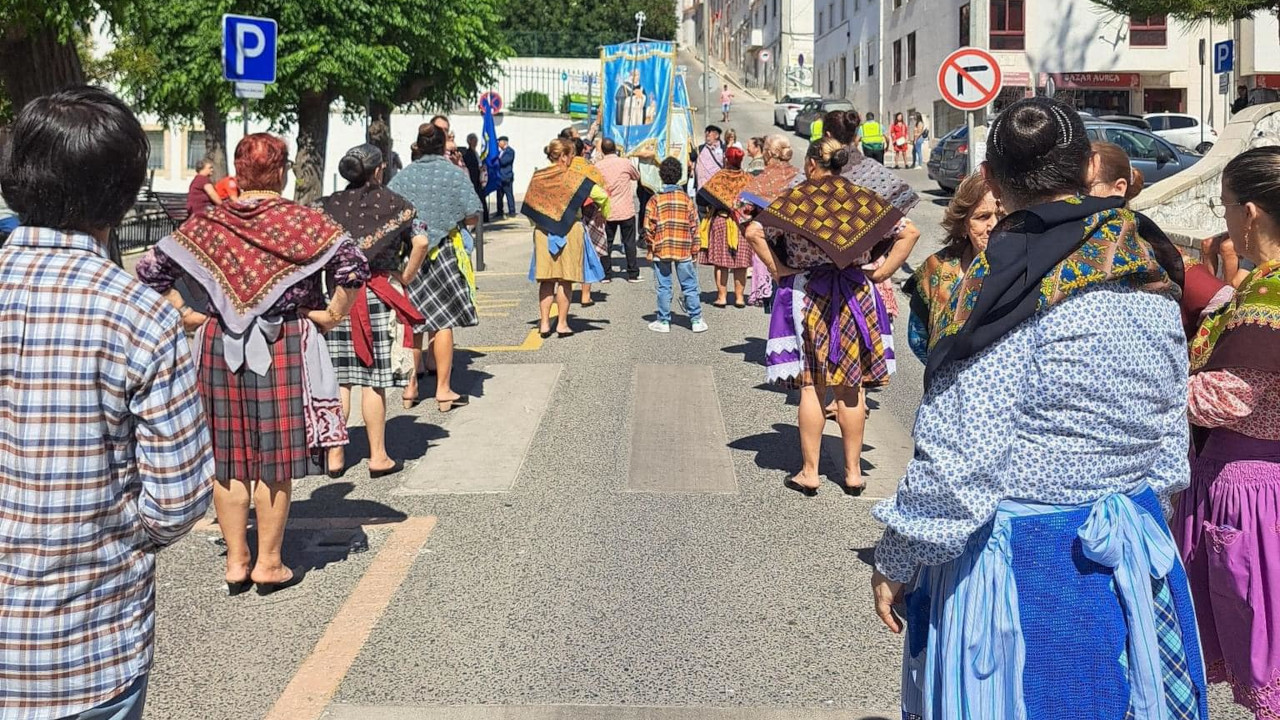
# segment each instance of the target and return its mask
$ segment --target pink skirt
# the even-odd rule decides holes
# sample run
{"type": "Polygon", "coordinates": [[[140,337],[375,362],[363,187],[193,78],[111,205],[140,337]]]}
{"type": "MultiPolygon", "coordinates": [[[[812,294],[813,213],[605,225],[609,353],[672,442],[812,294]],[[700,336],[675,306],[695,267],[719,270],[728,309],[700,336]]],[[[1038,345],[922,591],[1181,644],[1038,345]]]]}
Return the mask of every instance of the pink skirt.
{"type": "Polygon", "coordinates": [[[1196,610],[1209,682],[1229,682],[1236,702],[1263,718],[1280,718],[1280,442],[1255,439],[1225,429],[1212,430],[1202,450],[1191,459],[1191,487],[1180,496],[1172,527],[1185,564],[1196,610]]]}

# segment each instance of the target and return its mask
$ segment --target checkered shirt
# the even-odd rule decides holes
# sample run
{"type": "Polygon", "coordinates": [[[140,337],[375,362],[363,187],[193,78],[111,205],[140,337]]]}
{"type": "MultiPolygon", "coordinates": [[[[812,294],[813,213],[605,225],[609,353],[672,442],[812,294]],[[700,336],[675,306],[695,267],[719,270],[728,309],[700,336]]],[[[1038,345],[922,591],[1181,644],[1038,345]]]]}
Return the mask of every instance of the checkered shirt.
{"type": "Polygon", "coordinates": [[[188,344],[175,310],[161,297],[109,262],[103,248],[89,235],[23,227],[14,232],[0,251],[0,720],[43,720],[71,716],[112,699],[151,667],[154,624],[156,550],[177,540],[204,514],[212,488],[213,462],[188,344]]]}
{"type": "Polygon", "coordinates": [[[681,189],[662,191],[648,201],[645,214],[645,236],[649,242],[651,255],[658,260],[685,260],[693,258],[700,245],[697,235],[699,221],[696,206],[691,198],[681,189]]]}

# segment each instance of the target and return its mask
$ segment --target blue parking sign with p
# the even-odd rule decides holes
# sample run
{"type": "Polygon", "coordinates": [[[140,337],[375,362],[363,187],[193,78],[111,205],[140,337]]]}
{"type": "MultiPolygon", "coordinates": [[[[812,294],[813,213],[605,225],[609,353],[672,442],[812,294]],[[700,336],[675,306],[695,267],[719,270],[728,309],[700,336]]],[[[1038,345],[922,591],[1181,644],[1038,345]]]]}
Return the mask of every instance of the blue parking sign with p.
{"type": "Polygon", "coordinates": [[[1213,53],[1214,63],[1214,73],[1224,73],[1233,71],[1233,40],[1227,40],[1215,44],[1213,53]]]}
{"type": "Polygon", "coordinates": [[[274,83],[276,79],[277,39],[277,25],[274,19],[227,14],[223,16],[223,58],[224,80],[247,83],[274,83]]]}

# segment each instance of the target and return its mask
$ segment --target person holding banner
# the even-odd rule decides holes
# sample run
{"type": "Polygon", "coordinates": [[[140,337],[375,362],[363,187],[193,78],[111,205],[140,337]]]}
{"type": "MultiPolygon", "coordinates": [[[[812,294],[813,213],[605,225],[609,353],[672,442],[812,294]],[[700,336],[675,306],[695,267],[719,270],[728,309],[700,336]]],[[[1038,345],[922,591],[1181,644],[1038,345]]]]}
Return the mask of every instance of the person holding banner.
{"type": "Polygon", "coordinates": [[[699,225],[700,250],[699,259],[701,264],[713,266],[717,294],[712,306],[719,308],[726,307],[729,275],[733,276],[736,308],[746,307],[745,290],[747,269],[751,267],[753,255],[749,246],[741,241],[741,230],[736,213],[740,193],[753,178],[740,168],[746,153],[740,148],[730,146],[724,153],[724,168],[713,175],[698,191],[699,202],[709,210],[699,225]]]}
{"type": "Polygon", "coordinates": [[[564,339],[575,334],[569,323],[569,301],[573,283],[583,283],[587,240],[581,216],[586,202],[591,201],[602,207],[607,206],[608,198],[606,190],[584,175],[570,169],[575,153],[573,143],[557,138],[548,144],[545,153],[551,165],[533,174],[520,211],[534,224],[534,245],[529,278],[539,284],[540,333],[545,338],[551,336],[550,311],[553,300],[558,310],[556,334],[564,339]]]}

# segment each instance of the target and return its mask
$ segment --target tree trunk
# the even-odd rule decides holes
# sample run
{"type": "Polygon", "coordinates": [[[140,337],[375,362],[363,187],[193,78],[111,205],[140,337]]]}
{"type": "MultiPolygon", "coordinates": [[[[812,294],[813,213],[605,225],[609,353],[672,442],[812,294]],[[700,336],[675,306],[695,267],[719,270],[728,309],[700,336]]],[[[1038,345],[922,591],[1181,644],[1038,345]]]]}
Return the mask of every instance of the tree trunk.
{"type": "Polygon", "coordinates": [[[371,100],[368,107],[370,121],[381,119],[385,121],[390,126],[392,107],[387,103],[381,101],[371,100]]]}
{"type": "Polygon", "coordinates": [[[201,100],[200,109],[205,135],[205,143],[206,155],[214,162],[214,181],[218,180],[228,175],[228,157],[226,137],[226,117],[219,109],[216,100],[207,97],[201,100]]]}
{"type": "Polygon", "coordinates": [[[298,130],[297,151],[294,168],[296,182],[295,191],[295,201],[302,204],[311,204],[322,196],[331,100],[326,96],[319,93],[310,92],[301,96],[298,107],[298,130]]]}
{"type": "Polygon", "coordinates": [[[83,69],[74,43],[60,41],[56,30],[45,28],[30,29],[16,24],[0,30],[4,33],[0,38],[0,80],[16,114],[30,100],[85,81],[83,69]]]}

